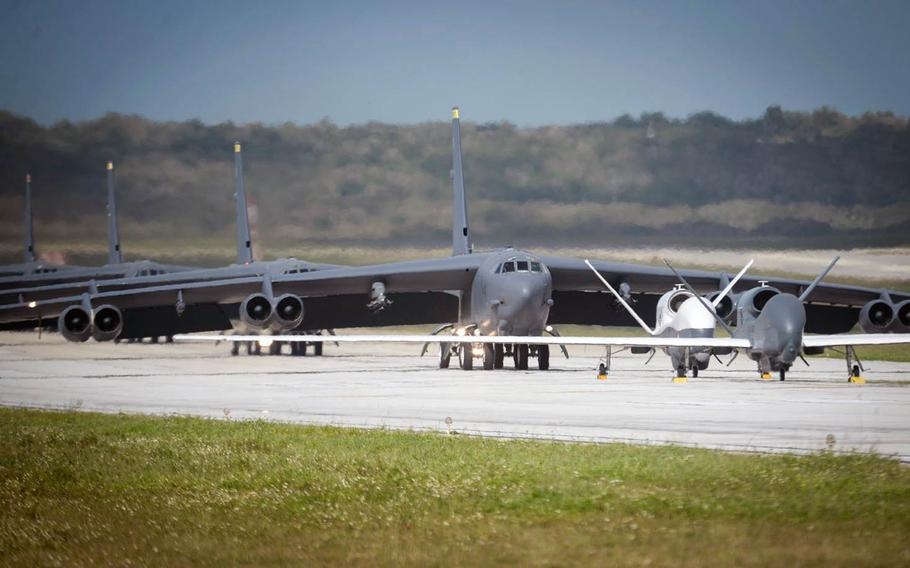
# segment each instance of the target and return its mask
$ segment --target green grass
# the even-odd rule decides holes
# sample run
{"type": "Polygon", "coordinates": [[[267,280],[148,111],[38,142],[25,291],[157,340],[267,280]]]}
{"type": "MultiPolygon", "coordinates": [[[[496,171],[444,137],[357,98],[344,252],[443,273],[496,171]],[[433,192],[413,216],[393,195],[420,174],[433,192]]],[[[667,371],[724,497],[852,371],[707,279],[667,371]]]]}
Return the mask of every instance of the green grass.
{"type": "Polygon", "coordinates": [[[893,565],[910,563],[910,470],[895,462],[872,456],[754,456],[671,447],[643,447],[493,440],[406,432],[293,426],[284,424],[0,409],[0,564],[311,565],[643,565],[893,565]]]}

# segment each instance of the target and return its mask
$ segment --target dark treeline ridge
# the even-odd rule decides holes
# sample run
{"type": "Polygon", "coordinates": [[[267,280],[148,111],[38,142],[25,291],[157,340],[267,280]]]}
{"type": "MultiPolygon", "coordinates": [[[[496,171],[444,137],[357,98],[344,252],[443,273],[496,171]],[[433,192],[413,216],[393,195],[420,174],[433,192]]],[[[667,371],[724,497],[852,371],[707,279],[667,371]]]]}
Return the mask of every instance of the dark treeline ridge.
{"type": "MultiPolygon", "coordinates": [[[[519,128],[507,122],[462,125],[470,216],[478,245],[559,243],[599,244],[644,242],[722,244],[790,243],[808,246],[906,244],[910,229],[910,123],[889,112],[847,116],[825,107],[811,112],[790,112],[772,106],[758,119],[733,121],[708,111],[673,120],[658,112],[588,124],[519,128]]],[[[230,244],[233,232],[232,142],[243,142],[247,189],[259,206],[259,233],[266,246],[290,246],[299,241],[445,244],[449,235],[451,139],[448,121],[401,126],[376,123],[339,127],[327,120],[308,126],[187,122],[157,122],[133,115],[108,114],[96,120],[40,125],[27,118],[0,111],[0,169],[3,243],[19,244],[24,173],[32,172],[38,238],[56,242],[101,238],[104,233],[104,162],[114,160],[124,237],[168,240],[210,238],[230,244]]]]}

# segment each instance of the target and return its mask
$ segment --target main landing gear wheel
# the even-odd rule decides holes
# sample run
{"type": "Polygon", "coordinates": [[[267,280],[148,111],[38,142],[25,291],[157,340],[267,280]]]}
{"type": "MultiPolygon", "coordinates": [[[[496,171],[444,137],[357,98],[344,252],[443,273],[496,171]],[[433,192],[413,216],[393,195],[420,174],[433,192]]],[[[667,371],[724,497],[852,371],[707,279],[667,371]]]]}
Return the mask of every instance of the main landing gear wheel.
{"type": "Polygon", "coordinates": [[[528,370],[528,344],[520,344],[513,347],[513,360],[516,370],[528,370]]]}
{"type": "Polygon", "coordinates": [[[692,376],[693,378],[697,378],[699,373],[699,369],[697,365],[693,365],[692,369],[691,367],[692,376]]]}
{"type": "Polygon", "coordinates": [[[269,345],[268,352],[269,355],[281,355],[281,342],[274,341],[269,345]]]}
{"type": "Polygon", "coordinates": [[[473,349],[471,344],[467,343],[461,345],[459,352],[459,362],[462,370],[473,370],[473,349]]]}
{"type": "Polygon", "coordinates": [[[449,368],[450,362],[451,353],[450,344],[445,342],[438,344],[440,345],[439,362],[439,368],[449,368]]]}
{"type": "Polygon", "coordinates": [[[504,346],[501,344],[494,344],[494,369],[502,369],[504,365],[504,346]]]}
{"type": "Polygon", "coordinates": [[[550,354],[549,349],[549,345],[539,345],[537,352],[538,366],[539,370],[544,370],[544,371],[549,369],[549,358],[550,354]]]}
{"type": "Polygon", "coordinates": [[[313,348],[314,356],[322,356],[323,354],[323,342],[316,342],[313,344],[313,348]]]}
{"type": "Polygon", "coordinates": [[[686,377],[686,371],[685,366],[681,365],[677,367],[677,373],[676,377],[678,378],[682,378],[686,377]]]}
{"type": "Polygon", "coordinates": [[[483,368],[486,370],[490,370],[494,369],[495,365],[495,350],[493,344],[485,343],[487,344],[483,344],[483,368]]]}
{"type": "Polygon", "coordinates": [[[779,371],[779,376],[781,382],[785,381],[786,377],[786,369],[782,367],[779,371]]]}

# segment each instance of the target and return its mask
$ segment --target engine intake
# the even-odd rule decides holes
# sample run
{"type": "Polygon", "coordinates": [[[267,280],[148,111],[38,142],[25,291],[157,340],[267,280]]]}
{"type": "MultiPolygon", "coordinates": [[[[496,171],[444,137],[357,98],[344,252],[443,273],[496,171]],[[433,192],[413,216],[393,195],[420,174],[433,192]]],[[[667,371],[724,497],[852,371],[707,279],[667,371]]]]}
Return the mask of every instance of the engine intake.
{"type": "Polygon", "coordinates": [[[248,296],[243,302],[240,307],[240,318],[245,324],[258,329],[264,329],[269,325],[273,312],[272,303],[270,299],[263,294],[259,293],[248,296]]]}
{"type": "Polygon", "coordinates": [[[304,308],[303,301],[297,296],[293,294],[285,294],[276,298],[274,305],[274,314],[272,326],[277,331],[288,331],[297,327],[302,323],[304,314],[304,308]]]}
{"type": "Polygon", "coordinates": [[[873,300],[864,305],[860,313],[859,320],[860,325],[863,330],[868,333],[886,333],[895,321],[895,307],[890,302],[880,299],[873,300]]]}
{"type": "Polygon", "coordinates": [[[901,333],[905,333],[910,332],[910,300],[906,300],[895,305],[896,315],[895,320],[892,326],[893,331],[901,333]]]}
{"type": "Polygon", "coordinates": [[[85,342],[91,335],[91,318],[88,312],[81,306],[75,305],[67,308],[62,312],[58,319],[58,329],[62,336],[69,341],[76,342],[85,342]]]}
{"type": "Polygon", "coordinates": [[[123,319],[121,311],[116,307],[112,305],[104,305],[94,310],[94,315],[91,333],[92,337],[97,341],[109,341],[117,338],[120,334],[123,328],[123,319]]]}

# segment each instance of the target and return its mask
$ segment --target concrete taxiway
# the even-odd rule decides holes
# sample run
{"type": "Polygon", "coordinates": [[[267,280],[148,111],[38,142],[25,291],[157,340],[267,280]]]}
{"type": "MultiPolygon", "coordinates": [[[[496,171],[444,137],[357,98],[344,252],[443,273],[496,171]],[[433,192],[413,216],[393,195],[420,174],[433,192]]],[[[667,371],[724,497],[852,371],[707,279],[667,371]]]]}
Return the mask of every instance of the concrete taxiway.
{"type": "Polygon", "coordinates": [[[507,437],[535,437],[565,440],[664,443],[759,452],[872,451],[910,462],[910,363],[869,362],[868,385],[847,384],[843,360],[813,359],[811,367],[795,366],[785,383],[759,380],[753,364],[741,357],[728,369],[716,365],[685,384],[673,384],[666,357],[658,354],[648,367],[643,356],[615,356],[608,381],[596,381],[594,370],[602,350],[579,347],[568,361],[553,353],[551,371],[470,371],[436,369],[436,355],[419,358],[413,346],[326,345],[325,357],[230,357],[227,345],[195,344],[165,345],[68,344],[57,335],[0,334],[0,405],[158,414],[180,414],[237,419],[262,418],[303,423],[447,431],[507,437]]]}

